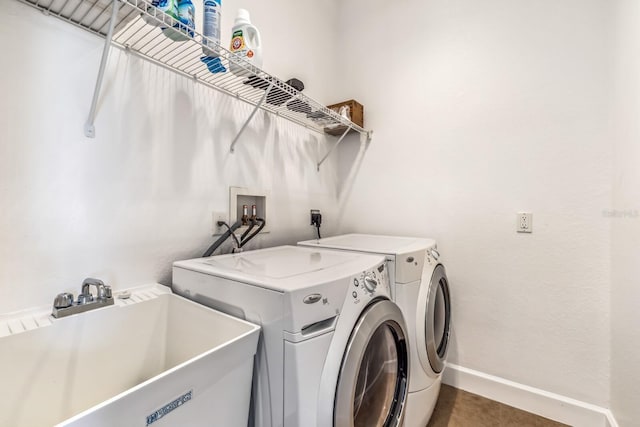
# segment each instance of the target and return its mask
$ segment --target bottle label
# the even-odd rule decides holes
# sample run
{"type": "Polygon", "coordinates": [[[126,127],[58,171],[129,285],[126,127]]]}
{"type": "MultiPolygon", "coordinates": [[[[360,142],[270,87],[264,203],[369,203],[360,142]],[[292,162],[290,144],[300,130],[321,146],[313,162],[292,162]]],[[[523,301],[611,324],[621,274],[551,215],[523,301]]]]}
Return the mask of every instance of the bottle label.
{"type": "MultiPolygon", "coordinates": [[[[191,0],[178,0],[178,18],[180,22],[188,27],[189,31],[188,30],[189,36],[193,37],[193,31],[191,30],[195,28],[195,8],[191,0]]],[[[183,30],[185,26],[181,26],[179,24],[173,26],[182,30],[183,30]]]]}
{"type": "Polygon", "coordinates": [[[245,44],[244,40],[243,31],[241,30],[237,30],[233,32],[232,36],[231,45],[231,49],[230,47],[231,52],[235,52],[241,50],[245,48],[245,44]]]}
{"type": "MultiPolygon", "coordinates": [[[[178,9],[178,0],[158,0],[156,5],[157,9],[169,15],[175,19],[178,19],[179,14],[178,9]]],[[[154,5],[155,2],[151,4],[154,5]]]]}

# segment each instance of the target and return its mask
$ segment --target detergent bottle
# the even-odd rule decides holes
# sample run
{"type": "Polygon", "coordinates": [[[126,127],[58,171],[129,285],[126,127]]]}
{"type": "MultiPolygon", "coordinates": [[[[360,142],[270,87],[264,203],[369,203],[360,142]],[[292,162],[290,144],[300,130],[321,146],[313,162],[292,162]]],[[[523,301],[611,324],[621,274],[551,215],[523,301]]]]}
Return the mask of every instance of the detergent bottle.
{"type": "Polygon", "coordinates": [[[174,41],[185,41],[194,36],[195,22],[195,9],[192,0],[177,0],[177,13],[178,11],[177,22],[171,27],[166,27],[162,28],[163,33],[169,38],[174,41]]]}
{"type": "Polygon", "coordinates": [[[251,24],[249,13],[246,9],[239,9],[232,29],[232,33],[230,50],[232,53],[231,60],[229,64],[231,72],[238,76],[249,76],[255,74],[250,69],[252,65],[260,69],[262,65],[262,48],[260,35],[256,27],[251,24]]]}
{"type": "Polygon", "coordinates": [[[156,26],[161,26],[163,18],[164,18],[161,14],[157,13],[155,9],[160,12],[163,12],[175,19],[178,19],[178,0],[153,0],[150,6],[148,6],[147,10],[148,16],[147,14],[143,15],[143,18],[148,24],[156,26]]]}

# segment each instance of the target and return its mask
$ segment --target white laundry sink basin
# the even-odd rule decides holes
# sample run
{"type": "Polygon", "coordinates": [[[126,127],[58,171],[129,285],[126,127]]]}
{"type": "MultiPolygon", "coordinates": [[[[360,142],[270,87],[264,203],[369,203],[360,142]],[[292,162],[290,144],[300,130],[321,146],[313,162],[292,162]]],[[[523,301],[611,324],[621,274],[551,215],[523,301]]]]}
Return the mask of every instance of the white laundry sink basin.
{"type": "Polygon", "coordinates": [[[130,300],[116,299],[116,305],[55,320],[45,312],[0,317],[0,376],[3,384],[0,401],[0,426],[27,427],[59,425],[64,426],[118,427],[133,426],[209,426],[213,424],[228,426],[247,426],[253,363],[260,327],[210,309],[175,295],[167,287],[156,285],[132,291],[130,300]]]}

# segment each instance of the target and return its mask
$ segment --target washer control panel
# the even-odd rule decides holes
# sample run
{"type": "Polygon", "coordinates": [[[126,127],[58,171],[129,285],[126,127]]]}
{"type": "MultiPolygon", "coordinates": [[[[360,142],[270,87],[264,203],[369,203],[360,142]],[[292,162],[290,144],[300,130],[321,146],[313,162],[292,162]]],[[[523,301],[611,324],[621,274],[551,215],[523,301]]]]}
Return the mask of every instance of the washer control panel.
{"type": "Polygon", "coordinates": [[[386,264],[382,263],[377,267],[371,270],[366,271],[353,279],[353,287],[350,294],[356,303],[360,302],[360,297],[365,296],[371,298],[381,291],[388,293],[389,291],[389,277],[386,264]]]}
{"type": "Polygon", "coordinates": [[[364,278],[364,286],[367,291],[371,293],[375,292],[376,289],[378,285],[378,281],[370,276],[365,275],[364,278]]]}

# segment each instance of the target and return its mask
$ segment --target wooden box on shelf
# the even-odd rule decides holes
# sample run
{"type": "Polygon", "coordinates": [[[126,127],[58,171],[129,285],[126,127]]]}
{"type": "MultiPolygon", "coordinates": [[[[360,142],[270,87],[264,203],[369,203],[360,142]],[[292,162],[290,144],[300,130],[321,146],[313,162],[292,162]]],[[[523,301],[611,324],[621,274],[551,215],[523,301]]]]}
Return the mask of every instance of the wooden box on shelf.
{"type": "MultiPolygon", "coordinates": [[[[364,127],[364,109],[363,105],[354,100],[350,100],[327,106],[326,107],[338,113],[340,112],[341,107],[346,106],[348,109],[349,115],[352,122],[361,127],[364,127]]],[[[339,136],[343,134],[347,128],[346,126],[339,125],[341,126],[329,127],[324,128],[324,132],[335,136],[339,136]]]]}

